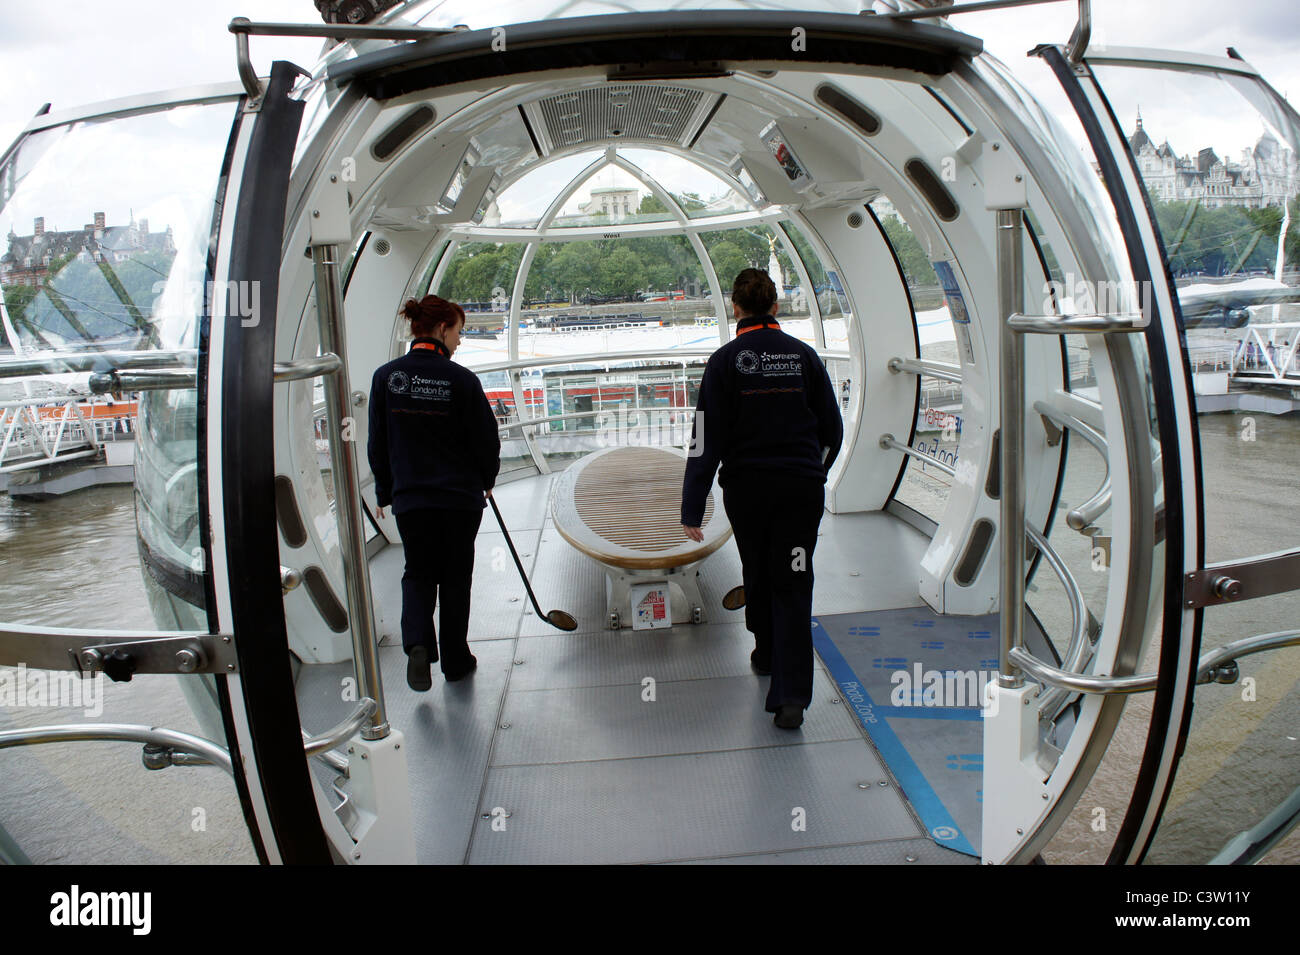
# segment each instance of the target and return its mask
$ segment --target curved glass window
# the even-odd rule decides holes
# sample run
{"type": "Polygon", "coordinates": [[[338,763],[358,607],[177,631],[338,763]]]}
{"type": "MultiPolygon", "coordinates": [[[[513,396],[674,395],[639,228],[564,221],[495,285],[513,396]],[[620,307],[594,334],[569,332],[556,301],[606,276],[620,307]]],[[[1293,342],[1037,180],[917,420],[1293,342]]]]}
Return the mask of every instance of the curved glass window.
{"type": "MultiPolygon", "coordinates": [[[[1205,565],[1294,550],[1300,537],[1291,518],[1300,499],[1300,427],[1296,422],[1300,391],[1300,286],[1296,224],[1300,217],[1300,126],[1295,113],[1254,78],[1234,74],[1147,66],[1097,64],[1095,72],[1126,134],[1165,248],[1184,319],[1186,356],[1193,382],[1204,499],[1205,565]]],[[[1147,860],[1156,863],[1205,863],[1291,795],[1300,780],[1293,754],[1300,695],[1296,666],[1300,651],[1289,649],[1242,658],[1236,685],[1207,684],[1197,689],[1185,754],[1147,860]]],[[[1258,634],[1293,629],[1300,610],[1300,591],[1294,590],[1240,603],[1205,608],[1200,653],[1258,634]]],[[[1295,862],[1298,858],[1295,838],[1273,850],[1269,861],[1295,862]]]]}
{"type": "MultiPolygon", "coordinates": [[[[0,229],[6,237],[0,267],[5,334],[17,354],[66,354],[86,350],[178,350],[180,364],[196,365],[205,305],[208,257],[221,166],[234,115],[232,103],[179,106],[127,117],[84,121],[37,132],[26,138],[1,172],[0,229]]],[[[85,372],[52,378],[0,381],[4,399],[47,396],[30,407],[23,422],[8,408],[9,422],[34,440],[29,454],[11,444],[4,453],[12,500],[31,500],[31,510],[12,531],[5,549],[15,575],[28,559],[39,562],[48,538],[68,535],[71,552],[94,553],[99,534],[62,522],[63,499],[54,497],[69,480],[101,485],[93,493],[129,507],[132,482],[145,587],[174,608],[160,617],[159,627],[206,629],[202,578],[205,564],[199,530],[197,394],[194,387],[92,398],[85,372]]],[[[48,598],[66,586],[83,626],[103,626],[103,611],[82,574],[47,577],[40,615],[48,622],[48,598]]],[[[101,574],[106,599],[119,602],[124,576],[101,574]]],[[[5,600],[0,619],[15,620],[30,612],[5,600]]],[[[67,555],[67,566],[83,566],[82,560],[67,555]]]]}
{"type": "MultiPolygon", "coordinates": [[[[887,198],[881,197],[871,203],[903,272],[913,306],[921,359],[953,365],[960,365],[956,331],[934,266],[910,227],[887,198]]],[[[959,457],[963,400],[961,383],[923,376],[921,380],[921,396],[913,447],[951,467],[959,457]]],[[[935,521],[941,520],[953,479],[941,470],[909,456],[906,471],[894,498],[935,521]]]]}
{"type": "Polygon", "coordinates": [[[674,221],[676,216],[642,181],[624,169],[613,164],[607,164],[589,177],[572,192],[550,224],[554,228],[567,228],[587,226],[608,226],[633,223],[674,221]]]}
{"type": "Polygon", "coordinates": [[[816,345],[816,335],[808,298],[809,290],[804,288],[799,270],[795,266],[786,245],[770,226],[762,223],[720,231],[700,233],[700,237],[708,253],[723,290],[729,324],[734,337],[736,323],[731,304],[731,288],[738,273],[747,268],[758,268],[767,271],[777,288],[778,298],[777,316],[783,331],[810,344],[816,345]]]}

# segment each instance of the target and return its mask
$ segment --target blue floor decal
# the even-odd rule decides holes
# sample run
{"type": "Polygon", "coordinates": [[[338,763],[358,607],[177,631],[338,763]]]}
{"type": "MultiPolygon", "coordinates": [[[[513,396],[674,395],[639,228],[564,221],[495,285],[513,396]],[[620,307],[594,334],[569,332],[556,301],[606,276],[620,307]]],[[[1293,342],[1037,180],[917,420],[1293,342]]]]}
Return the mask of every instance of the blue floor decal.
{"type": "Polygon", "coordinates": [[[983,740],[980,701],[985,684],[994,677],[997,661],[990,655],[992,636],[998,630],[997,615],[966,617],[938,615],[925,607],[823,616],[814,619],[814,646],[857,717],[883,757],[932,838],[941,846],[978,857],[982,814],[983,740]]]}

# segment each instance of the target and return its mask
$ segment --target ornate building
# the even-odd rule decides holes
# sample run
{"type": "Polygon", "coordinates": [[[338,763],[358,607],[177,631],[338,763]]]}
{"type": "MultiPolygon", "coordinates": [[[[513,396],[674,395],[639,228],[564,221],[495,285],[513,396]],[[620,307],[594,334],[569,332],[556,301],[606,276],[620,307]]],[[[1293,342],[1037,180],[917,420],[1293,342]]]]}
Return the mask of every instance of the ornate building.
{"type": "Polygon", "coordinates": [[[1197,201],[1209,209],[1229,204],[1253,209],[1283,205],[1300,190],[1300,165],[1294,152],[1281,145],[1273,135],[1266,131],[1252,148],[1243,149],[1239,161],[1220,158],[1211,147],[1203,148],[1194,156],[1179,156],[1167,140],[1157,147],[1143,128],[1143,122],[1139,112],[1129,144],[1144,180],[1156,197],[1166,201],[1197,201]]]}
{"type": "Polygon", "coordinates": [[[125,226],[108,226],[104,212],[96,212],[93,222],[76,231],[46,231],[44,217],[35,218],[33,235],[20,236],[9,230],[7,251],[0,258],[0,285],[43,285],[52,262],[74,256],[83,261],[116,264],[148,250],[174,256],[176,250],[171,227],[160,233],[150,233],[148,219],[132,220],[125,226]]]}

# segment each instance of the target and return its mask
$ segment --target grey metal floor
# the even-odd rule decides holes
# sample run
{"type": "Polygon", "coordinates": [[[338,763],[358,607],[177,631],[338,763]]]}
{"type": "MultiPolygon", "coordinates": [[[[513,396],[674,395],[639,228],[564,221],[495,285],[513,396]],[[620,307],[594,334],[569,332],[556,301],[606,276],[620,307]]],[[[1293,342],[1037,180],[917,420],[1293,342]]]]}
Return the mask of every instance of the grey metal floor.
{"type": "MultiPolygon", "coordinates": [[[[384,638],[380,653],[390,721],[407,736],[418,861],[425,863],[645,863],[722,861],[748,863],[970,863],[970,859],[932,843],[819,661],[813,700],[800,732],[778,730],[764,707],[767,680],[752,674],[743,614],[723,611],[720,597],[741,579],[734,542],[708,559],[702,580],[708,623],[650,632],[606,631],[604,573],[560,538],[548,518],[549,475],[500,487],[495,495],[544,610],[563,608],[579,620],[579,631],[562,634],[535,617],[491,511],[486,511],[477,546],[470,639],[479,664],[474,678],[447,685],[436,671],[432,691],[420,694],[407,689],[399,625],[402,548],[391,545],[372,560],[372,584],[384,638]]],[[[885,514],[826,515],[815,559],[815,614],[919,605],[912,573],[927,543],[922,534],[885,514]]],[[[303,724],[312,732],[335,723],[351,706],[339,698],[339,680],[351,672],[348,664],[304,667],[297,682],[303,724]]],[[[328,792],[329,769],[313,764],[328,792]]]]}

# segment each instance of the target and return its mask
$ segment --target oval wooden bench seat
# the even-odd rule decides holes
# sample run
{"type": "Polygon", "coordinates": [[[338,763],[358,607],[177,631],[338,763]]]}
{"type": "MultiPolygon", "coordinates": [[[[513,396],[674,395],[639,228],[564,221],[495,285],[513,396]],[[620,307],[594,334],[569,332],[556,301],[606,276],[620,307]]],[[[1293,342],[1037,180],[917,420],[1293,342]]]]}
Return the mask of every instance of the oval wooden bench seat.
{"type": "Polygon", "coordinates": [[[694,542],[685,535],[680,520],[682,487],[686,461],[684,451],[651,447],[615,447],[589,454],[556,477],[552,488],[551,515],[557,531],[571,546],[604,566],[609,581],[608,608],[611,627],[618,628],[631,618],[629,589],[634,582],[663,579],[680,589],[686,605],[674,604],[674,620],[703,622],[703,603],[694,566],[721,547],[733,534],[724,511],[710,491],[702,524],[703,542],[694,542]]]}
{"type": "Polygon", "coordinates": [[[708,496],[703,526],[704,542],[695,542],[686,537],[680,521],[682,487],[686,458],[683,452],[653,447],[615,447],[586,456],[555,478],[550,509],[557,530],[571,545],[601,563],[629,570],[665,570],[698,562],[722,546],[732,533],[722,508],[716,507],[712,491],[708,496]]]}

